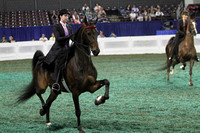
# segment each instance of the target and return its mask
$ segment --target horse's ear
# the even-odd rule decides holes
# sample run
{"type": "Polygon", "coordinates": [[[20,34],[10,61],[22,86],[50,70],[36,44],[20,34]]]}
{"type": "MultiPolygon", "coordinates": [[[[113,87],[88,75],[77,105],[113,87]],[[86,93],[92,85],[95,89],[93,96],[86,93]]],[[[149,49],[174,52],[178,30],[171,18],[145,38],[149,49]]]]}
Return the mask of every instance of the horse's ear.
{"type": "Polygon", "coordinates": [[[87,25],[88,25],[87,18],[85,15],[83,22],[87,25]]]}
{"type": "Polygon", "coordinates": [[[96,25],[98,21],[98,17],[97,17],[95,22],[95,26],[96,25]]]}

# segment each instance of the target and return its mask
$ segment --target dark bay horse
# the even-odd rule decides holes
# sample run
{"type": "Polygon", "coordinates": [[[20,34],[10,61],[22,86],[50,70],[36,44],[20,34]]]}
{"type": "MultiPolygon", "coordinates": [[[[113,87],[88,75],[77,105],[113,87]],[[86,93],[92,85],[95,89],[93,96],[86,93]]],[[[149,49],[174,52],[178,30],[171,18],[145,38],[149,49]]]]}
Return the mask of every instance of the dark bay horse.
{"type": "MultiPolygon", "coordinates": [[[[79,132],[84,132],[82,129],[80,117],[81,113],[79,102],[79,97],[81,93],[88,92],[93,93],[105,85],[105,92],[104,96],[99,96],[95,101],[96,106],[105,102],[105,100],[109,99],[109,87],[110,83],[107,79],[101,80],[97,80],[97,71],[92,62],[91,55],[91,50],[94,56],[98,56],[100,51],[97,40],[98,31],[96,30],[96,26],[97,21],[89,21],[89,23],[85,17],[84,24],[79,28],[74,36],[74,45],[69,49],[73,50],[73,55],[65,67],[61,75],[68,87],[68,89],[65,89],[64,85],[61,80],[60,83],[62,92],[71,92],[73,98],[75,109],[75,113],[77,117],[78,127],[79,132]]],[[[40,115],[42,116],[46,114],[46,124],[47,126],[51,125],[49,115],[50,109],[52,102],[56,99],[58,95],[53,92],[52,89],[50,95],[46,101],[44,101],[41,94],[44,93],[48,86],[51,88],[53,83],[48,69],[45,69],[43,65],[38,59],[44,55],[41,51],[36,51],[32,61],[32,66],[33,78],[31,83],[25,89],[18,99],[19,103],[27,100],[35,94],[38,96],[42,104],[42,109],[40,109],[40,115]]]]}
{"type": "Polygon", "coordinates": [[[171,38],[168,42],[167,46],[166,46],[167,64],[167,79],[169,83],[169,73],[173,74],[174,72],[174,66],[179,63],[181,62],[183,65],[180,67],[184,70],[185,70],[186,62],[189,61],[190,61],[190,73],[189,71],[190,76],[190,80],[189,84],[192,86],[193,85],[192,78],[192,68],[196,59],[197,55],[196,54],[196,50],[194,44],[194,37],[197,33],[196,24],[195,20],[189,20],[187,27],[186,34],[185,38],[184,39],[179,45],[178,52],[178,54],[174,56],[175,61],[174,59],[171,63],[169,60],[170,53],[172,52],[172,44],[174,37],[171,38]],[[172,71],[170,71],[170,67],[172,66],[172,71]]]}

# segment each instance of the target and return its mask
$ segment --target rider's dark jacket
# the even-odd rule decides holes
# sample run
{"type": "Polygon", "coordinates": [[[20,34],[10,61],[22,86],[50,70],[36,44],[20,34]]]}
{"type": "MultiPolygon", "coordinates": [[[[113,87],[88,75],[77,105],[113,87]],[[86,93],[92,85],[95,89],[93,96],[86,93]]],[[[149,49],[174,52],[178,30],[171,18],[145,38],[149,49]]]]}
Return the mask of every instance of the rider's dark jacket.
{"type": "Polygon", "coordinates": [[[185,37],[188,23],[188,19],[187,21],[186,19],[184,24],[183,19],[179,19],[178,21],[177,28],[177,32],[175,37],[172,43],[173,47],[172,55],[177,53],[178,51],[178,47],[181,41],[183,41],[185,37]]]}
{"type": "Polygon", "coordinates": [[[53,63],[57,57],[59,53],[59,52],[68,47],[69,47],[69,41],[72,34],[72,27],[70,25],[66,24],[66,26],[68,30],[69,33],[68,36],[66,36],[63,28],[61,24],[61,23],[54,25],[53,30],[55,37],[56,41],[55,39],[55,42],[46,56],[46,58],[44,60],[45,63],[49,65],[53,63]]]}

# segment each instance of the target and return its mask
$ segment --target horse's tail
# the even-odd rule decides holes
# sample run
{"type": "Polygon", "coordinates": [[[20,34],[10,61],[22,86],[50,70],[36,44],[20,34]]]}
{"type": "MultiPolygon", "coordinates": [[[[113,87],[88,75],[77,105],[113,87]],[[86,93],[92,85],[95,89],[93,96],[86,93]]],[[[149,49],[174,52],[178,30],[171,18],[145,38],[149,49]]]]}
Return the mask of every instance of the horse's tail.
{"type": "Polygon", "coordinates": [[[34,80],[32,80],[32,81],[29,85],[25,87],[21,95],[18,97],[17,102],[17,103],[21,103],[26,101],[32,97],[36,92],[35,85],[34,84],[34,80]]]}
{"type": "Polygon", "coordinates": [[[42,51],[38,50],[37,50],[34,55],[33,57],[32,64],[32,69],[33,71],[35,67],[39,59],[39,58],[44,57],[44,55],[42,51]]]}
{"type": "MultiPolygon", "coordinates": [[[[33,74],[33,78],[30,84],[26,86],[22,92],[22,93],[19,97],[18,96],[17,103],[21,103],[26,101],[32,97],[36,92],[34,80],[34,76],[33,74]]],[[[40,57],[44,56],[43,52],[39,50],[37,50],[34,55],[32,62],[32,71],[34,71],[34,67],[35,68],[40,57]]]]}
{"type": "Polygon", "coordinates": [[[156,70],[158,71],[162,71],[167,69],[167,63],[164,63],[166,64],[162,67],[156,70]]]}

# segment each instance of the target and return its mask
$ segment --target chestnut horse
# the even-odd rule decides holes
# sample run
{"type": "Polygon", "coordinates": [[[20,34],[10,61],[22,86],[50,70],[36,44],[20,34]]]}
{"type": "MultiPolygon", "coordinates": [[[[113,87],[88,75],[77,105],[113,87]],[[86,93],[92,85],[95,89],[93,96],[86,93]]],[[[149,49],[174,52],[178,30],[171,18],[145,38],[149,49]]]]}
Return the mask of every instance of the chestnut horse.
{"type": "MultiPolygon", "coordinates": [[[[109,87],[110,83],[107,79],[101,80],[97,80],[97,71],[92,62],[91,55],[91,50],[94,56],[98,56],[100,51],[97,40],[98,32],[95,25],[96,25],[97,21],[90,21],[89,23],[85,17],[84,23],[77,31],[74,36],[74,43],[69,50],[72,50],[69,52],[74,54],[73,55],[65,66],[62,72],[62,80],[58,82],[61,86],[61,92],[71,92],[74,103],[75,109],[75,113],[77,118],[78,128],[79,132],[84,132],[82,128],[81,123],[80,117],[81,113],[79,102],[79,97],[81,93],[88,92],[93,93],[105,85],[105,92],[104,96],[99,96],[95,101],[96,106],[105,102],[105,100],[109,99],[109,87]]],[[[51,88],[53,83],[50,73],[47,68],[44,67],[43,63],[39,60],[44,54],[40,51],[36,51],[32,61],[32,67],[33,77],[32,81],[25,89],[22,95],[20,95],[18,99],[18,103],[23,102],[27,100],[35,94],[38,96],[42,104],[42,109],[40,109],[40,115],[42,116],[46,114],[46,124],[47,126],[51,125],[49,115],[50,109],[52,102],[56,99],[58,95],[53,92],[52,89],[50,95],[46,101],[44,101],[41,94],[44,93],[48,86],[51,88]]]]}
{"type": "Polygon", "coordinates": [[[181,62],[183,65],[180,67],[184,70],[185,70],[186,62],[189,61],[190,61],[190,73],[189,71],[190,76],[190,80],[189,84],[192,86],[193,85],[192,78],[192,68],[197,57],[196,52],[196,50],[194,44],[194,36],[197,34],[196,23],[194,20],[189,20],[187,27],[186,34],[186,35],[183,41],[181,41],[180,45],[179,43],[178,54],[174,56],[175,61],[174,59],[171,63],[171,61],[169,61],[169,57],[172,51],[172,47],[173,48],[172,44],[174,37],[171,38],[168,43],[166,47],[167,63],[167,80],[169,83],[169,73],[173,74],[174,70],[174,66],[179,63],[181,62]],[[170,68],[172,64],[172,70],[170,73],[170,68]]]}

